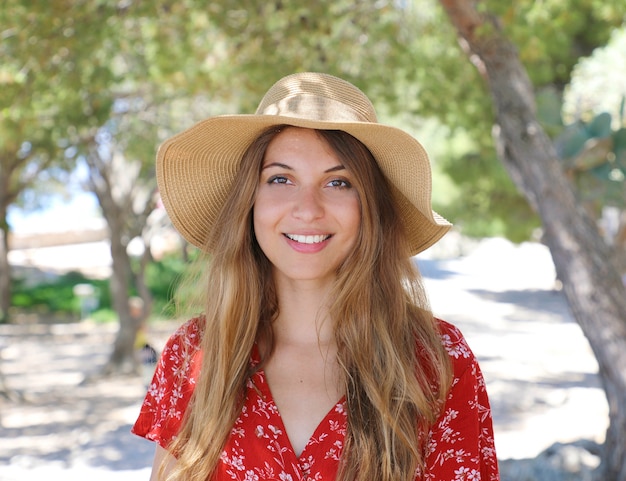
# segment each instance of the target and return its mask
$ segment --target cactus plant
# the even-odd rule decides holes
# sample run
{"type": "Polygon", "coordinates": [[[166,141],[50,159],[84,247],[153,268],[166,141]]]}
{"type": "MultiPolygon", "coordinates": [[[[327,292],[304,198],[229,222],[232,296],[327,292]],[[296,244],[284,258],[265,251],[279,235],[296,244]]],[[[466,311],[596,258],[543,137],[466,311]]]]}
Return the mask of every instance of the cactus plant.
{"type": "Polygon", "coordinates": [[[606,111],[595,116],[588,121],[579,120],[565,127],[555,140],[556,151],[563,163],[564,168],[577,186],[581,198],[602,205],[611,205],[622,209],[626,209],[626,128],[622,127],[614,131],[612,127],[612,116],[606,111]]]}
{"type": "Polygon", "coordinates": [[[611,229],[602,228],[603,234],[608,243],[613,245],[617,256],[616,261],[622,273],[626,275],[626,134],[625,109],[626,99],[623,97],[619,111],[619,127],[615,130],[612,116],[606,112],[601,113],[586,121],[580,119],[564,127],[554,140],[556,151],[560,158],[564,169],[576,188],[579,197],[594,216],[600,226],[606,226],[607,222],[602,222],[608,208],[618,211],[618,225],[611,229]]]}

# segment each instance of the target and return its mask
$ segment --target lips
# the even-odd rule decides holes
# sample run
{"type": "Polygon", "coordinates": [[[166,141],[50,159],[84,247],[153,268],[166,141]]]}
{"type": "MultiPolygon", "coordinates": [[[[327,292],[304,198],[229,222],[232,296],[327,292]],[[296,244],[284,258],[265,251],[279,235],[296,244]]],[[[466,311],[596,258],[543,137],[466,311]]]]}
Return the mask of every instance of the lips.
{"type": "Polygon", "coordinates": [[[318,244],[323,242],[331,237],[331,235],[305,235],[289,234],[285,234],[286,237],[295,242],[303,244],[318,244]]]}

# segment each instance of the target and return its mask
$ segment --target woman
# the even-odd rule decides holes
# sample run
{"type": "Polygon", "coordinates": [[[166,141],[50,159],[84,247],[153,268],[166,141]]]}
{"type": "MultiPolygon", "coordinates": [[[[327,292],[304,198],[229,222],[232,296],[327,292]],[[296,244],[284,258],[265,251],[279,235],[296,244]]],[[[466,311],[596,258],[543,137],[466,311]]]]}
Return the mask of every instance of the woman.
{"type": "Polygon", "coordinates": [[[458,329],[431,314],[422,283],[411,257],[439,240],[451,225],[431,210],[429,160],[422,146],[404,131],[377,123],[375,111],[366,96],[351,84],[326,74],[302,73],[282,78],[268,91],[255,114],[212,117],[165,142],[157,155],[157,177],[163,202],[174,225],[185,238],[208,254],[202,285],[204,313],[184,324],[168,341],[133,432],[157,442],[152,479],[203,480],[498,480],[489,403],[478,364],[458,329]]]}

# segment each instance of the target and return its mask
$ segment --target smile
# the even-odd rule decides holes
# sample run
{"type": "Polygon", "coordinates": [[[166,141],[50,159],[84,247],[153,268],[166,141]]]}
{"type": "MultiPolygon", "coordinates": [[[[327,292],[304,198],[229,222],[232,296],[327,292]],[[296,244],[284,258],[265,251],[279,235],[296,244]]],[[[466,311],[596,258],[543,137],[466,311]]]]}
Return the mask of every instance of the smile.
{"type": "Polygon", "coordinates": [[[285,234],[286,237],[293,241],[304,244],[317,244],[322,242],[326,240],[332,236],[330,235],[303,235],[289,234],[285,234]]]}

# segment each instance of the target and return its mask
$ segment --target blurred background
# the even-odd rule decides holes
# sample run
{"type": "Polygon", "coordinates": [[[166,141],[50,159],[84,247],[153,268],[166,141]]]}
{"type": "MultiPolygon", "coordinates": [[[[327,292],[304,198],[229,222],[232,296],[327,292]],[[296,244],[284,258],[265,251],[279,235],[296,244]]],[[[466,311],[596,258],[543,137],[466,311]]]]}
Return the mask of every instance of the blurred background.
{"type": "Polygon", "coordinates": [[[623,0],[482,0],[479,13],[497,24],[497,41],[510,42],[532,87],[531,109],[575,195],[577,209],[592,221],[585,249],[573,241],[565,261],[544,238],[549,222],[536,207],[551,200],[529,196],[518,179],[512,179],[494,139],[494,98],[518,95],[514,87],[494,94],[479,57],[468,53],[446,7],[458,2],[429,0],[211,1],[57,0],[50,2],[3,0],[0,17],[0,481],[29,480],[53,472],[66,479],[148,479],[153,446],[129,433],[154,367],[153,355],[181,321],[171,300],[178,281],[197,252],[174,232],[160,203],[154,175],[155,150],[164,139],[210,115],[254,111],[261,96],[279,77],[298,71],[322,71],[343,77],[363,89],[375,104],[381,121],[408,130],[425,145],[433,165],[433,208],[456,224],[452,233],[416,259],[426,281],[434,313],[461,327],[481,363],[490,392],[503,480],[626,480],[626,314],[610,299],[603,303],[618,322],[602,324],[590,314],[604,291],[625,299],[626,253],[626,7],[623,0]],[[559,276],[560,264],[587,257],[595,259],[594,267],[607,283],[573,307],[571,301],[580,286],[575,279],[559,276]]]}

